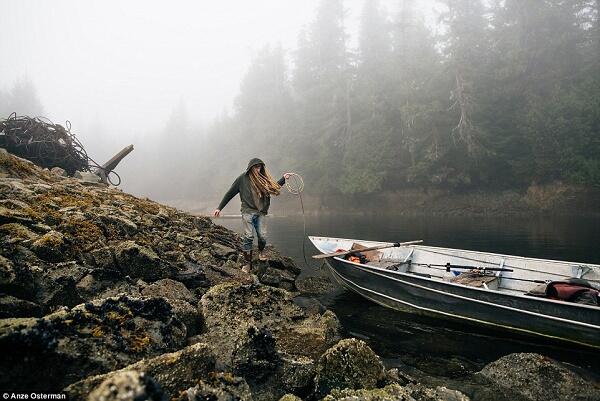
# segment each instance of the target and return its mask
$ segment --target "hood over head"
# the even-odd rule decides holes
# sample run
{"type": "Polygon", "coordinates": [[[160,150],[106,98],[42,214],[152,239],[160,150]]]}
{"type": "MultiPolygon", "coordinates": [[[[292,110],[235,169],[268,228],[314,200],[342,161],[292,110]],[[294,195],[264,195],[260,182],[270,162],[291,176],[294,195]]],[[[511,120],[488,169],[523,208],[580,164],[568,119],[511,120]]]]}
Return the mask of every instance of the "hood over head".
{"type": "Polygon", "coordinates": [[[259,164],[264,166],[265,163],[262,160],[258,158],[254,158],[249,161],[246,171],[246,173],[248,173],[252,167],[259,164]]]}

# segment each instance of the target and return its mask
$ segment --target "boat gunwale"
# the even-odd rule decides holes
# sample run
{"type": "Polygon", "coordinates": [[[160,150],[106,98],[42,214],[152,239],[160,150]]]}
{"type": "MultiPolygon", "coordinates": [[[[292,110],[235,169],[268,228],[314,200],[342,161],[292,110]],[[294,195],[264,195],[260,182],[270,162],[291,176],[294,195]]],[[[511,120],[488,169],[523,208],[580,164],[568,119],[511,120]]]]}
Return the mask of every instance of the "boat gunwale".
{"type": "MultiPolygon", "coordinates": [[[[571,264],[579,266],[593,267],[599,269],[600,269],[600,264],[596,264],[580,262],[558,260],[554,259],[546,259],[523,256],[480,251],[457,248],[450,248],[425,245],[419,245],[416,244],[412,245],[406,245],[402,247],[409,247],[426,250],[430,248],[437,250],[457,251],[468,252],[483,255],[488,255],[520,259],[543,262],[547,262],[565,264],[571,264]]],[[[354,239],[330,237],[309,236],[309,238],[314,245],[315,243],[312,238],[319,239],[325,239],[339,241],[369,242],[382,245],[387,244],[393,245],[394,243],[390,242],[354,239]]],[[[317,247],[318,251],[323,253],[320,248],[317,247]]],[[[481,262],[484,263],[491,263],[489,262],[481,262]]]]}
{"type": "MultiPolygon", "coordinates": [[[[452,287],[465,288],[492,294],[498,294],[505,297],[515,297],[540,302],[544,302],[567,307],[588,309],[594,311],[599,311],[597,306],[588,305],[550,299],[541,297],[529,296],[524,293],[510,293],[499,290],[488,289],[481,287],[475,287],[463,284],[426,277],[410,273],[391,270],[370,265],[357,263],[338,257],[330,257],[329,259],[334,259],[343,263],[361,267],[367,270],[381,271],[395,275],[410,277],[425,281],[429,281],[437,283],[441,283],[452,287]]],[[[352,241],[358,241],[351,239],[345,239],[329,237],[315,237],[309,236],[314,245],[312,238],[322,238],[352,241]]],[[[518,258],[531,259],[542,261],[546,261],[546,259],[539,259],[515,256],[518,258]]],[[[430,247],[435,249],[461,250],[461,249],[430,247]]],[[[475,252],[489,255],[490,253],[475,251],[463,250],[469,252],[475,252]]],[[[426,247],[418,245],[410,245],[407,247],[426,247]]],[[[493,255],[514,257],[510,255],[493,254],[493,255]]],[[[398,280],[385,274],[383,276],[396,280],[398,280]]],[[[321,248],[316,248],[322,253],[321,248]]],[[[562,261],[554,261],[560,263],[562,261]]],[[[370,242],[377,242],[375,241],[367,241],[370,242]]],[[[385,244],[386,242],[381,243],[385,244]]]]}

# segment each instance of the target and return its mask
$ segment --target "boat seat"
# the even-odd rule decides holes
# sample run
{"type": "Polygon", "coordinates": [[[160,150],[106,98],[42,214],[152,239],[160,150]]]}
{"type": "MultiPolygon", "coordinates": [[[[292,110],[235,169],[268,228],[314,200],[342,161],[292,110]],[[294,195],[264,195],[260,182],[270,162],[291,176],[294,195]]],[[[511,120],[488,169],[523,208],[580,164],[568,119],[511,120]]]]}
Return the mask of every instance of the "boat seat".
{"type": "Polygon", "coordinates": [[[494,275],[483,275],[476,273],[464,272],[459,275],[451,278],[448,280],[453,283],[476,287],[484,288],[493,290],[497,290],[499,286],[499,278],[494,275]]]}

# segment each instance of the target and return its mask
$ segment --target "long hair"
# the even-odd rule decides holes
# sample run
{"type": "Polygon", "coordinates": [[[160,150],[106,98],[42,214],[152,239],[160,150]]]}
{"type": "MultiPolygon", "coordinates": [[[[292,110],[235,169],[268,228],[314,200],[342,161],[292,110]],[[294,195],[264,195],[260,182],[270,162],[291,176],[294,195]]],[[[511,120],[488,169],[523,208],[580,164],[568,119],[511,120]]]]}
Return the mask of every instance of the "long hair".
{"type": "Polygon", "coordinates": [[[265,196],[274,195],[276,196],[280,194],[281,186],[275,181],[273,179],[264,165],[261,165],[259,170],[257,171],[252,167],[248,173],[252,187],[258,195],[261,198],[265,196]]]}

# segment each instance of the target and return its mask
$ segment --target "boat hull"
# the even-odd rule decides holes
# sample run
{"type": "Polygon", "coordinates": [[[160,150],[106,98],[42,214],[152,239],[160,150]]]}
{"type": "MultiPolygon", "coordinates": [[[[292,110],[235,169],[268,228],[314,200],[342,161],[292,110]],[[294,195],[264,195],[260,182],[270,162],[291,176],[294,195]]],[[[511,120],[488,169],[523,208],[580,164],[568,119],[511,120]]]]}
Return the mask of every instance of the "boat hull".
{"type": "Polygon", "coordinates": [[[594,348],[600,349],[600,312],[595,308],[560,302],[554,302],[532,297],[517,296],[465,286],[419,276],[413,274],[390,271],[349,262],[339,258],[327,258],[328,264],[333,277],[343,286],[381,305],[398,310],[449,319],[466,321],[495,328],[567,342],[594,348]]]}

